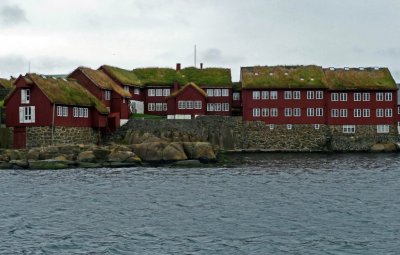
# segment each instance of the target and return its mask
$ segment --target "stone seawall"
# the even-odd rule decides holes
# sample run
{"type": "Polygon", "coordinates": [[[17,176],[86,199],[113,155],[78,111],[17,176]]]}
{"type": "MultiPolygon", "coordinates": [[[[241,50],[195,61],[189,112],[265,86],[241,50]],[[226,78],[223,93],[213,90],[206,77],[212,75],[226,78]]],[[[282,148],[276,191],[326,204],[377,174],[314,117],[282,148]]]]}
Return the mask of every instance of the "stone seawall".
{"type": "Polygon", "coordinates": [[[53,134],[52,132],[52,128],[44,126],[45,127],[27,127],[27,148],[40,147],[52,145],[67,144],[93,144],[97,143],[98,138],[98,134],[91,128],[85,127],[55,127],[53,134]]]}
{"type": "Polygon", "coordinates": [[[135,143],[147,133],[168,141],[179,142],[192,142],[196,141],[209,142],[217,150],[255,150],[278,151],[297,151],[301,152],[316,151],[369,151],[373,145],[381,143],[395,143],[399,142],[399,136],[395,125],[390,126],[390,134],[377,134],[376,129],[376,125],[364,126],[356,126],[356,132],[353,134],[344,134],[342,131],[342,126],[335,126],[319,125],[319,128],[312,125],[293,125],[289,130],[287,125],[275,125],[271,126],[259,121],[243,122],[241,117],[203,116],[192,120],[131,120],[118,131],[113,138],[116,142],[121,141],[128,143],[135,143]]]}

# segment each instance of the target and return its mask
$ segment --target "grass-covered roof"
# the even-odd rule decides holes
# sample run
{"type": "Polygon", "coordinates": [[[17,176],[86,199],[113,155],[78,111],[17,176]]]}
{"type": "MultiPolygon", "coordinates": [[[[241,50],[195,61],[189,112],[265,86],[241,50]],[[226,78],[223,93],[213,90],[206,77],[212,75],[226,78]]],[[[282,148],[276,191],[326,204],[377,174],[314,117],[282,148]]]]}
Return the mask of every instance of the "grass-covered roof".
{"type": "Polygon", "coordinates": [[[189,83],[182,87],[178,90],[173,93],[169,96],[168,95],[167,99],[175,97],[179,94],[181,93],[189,87],[192,87],[205,97],[207,97],[208,96],[206,92],[201,88],[194,83],[192,82],[189,83]]]}
{"type": "Polygon", "coordinates": [[[193,82],[198,85],[201,86],[228,87],[232,87],[231,70],[226,68],[208,68],[200,69],[193,67],[189,67],[180,70],[179,72],[182,76],[183,79],[187,82],[193,82]]]}
{"type": "Polygon", "coordinates": [[[4,78],[0,78],[0,86],[5,88],[9,89],[13,88],[13,84],[12,84],[11,80],[5,79],[4,78]]]}
{"type": "Polygon", "coordinates": [[[129,86],[142,86],[140,79],[135,75],[135,73],[129,70],[124,69],[116,67],[105,65],[101,66],[100,69],[102,69],[113,78],[121,83],[121,84],[129,86]]]}
{"type": "Polygon", "coordinates": [[[233,91],[241,91],[242,87],[241,82],[235,82],[231,83],[233,84],[233,91]]]}
{"type": "Polygon", "coordinates": [[[78,69],[85,75],[98,87],[102,89],[112,90],[116,92],[123,97],[127,98],[131,98],[131,94],[113,81],[110,77],[101,70],[94,70],[90,68],[84,67],[79,67],[78,69]]]}
{"type": "Polygon", "coordinates": [[[329,89],[340,90],[354,90],[358,89],[377,90],[396,90],[397,88],[396,84],[388,68],[342,68],[338,69],[334,68],[329,68],[324,70],[329,89]]]}
{"type": "Polygon", "coordinates": [[[265,66],[243,67],[241,69],[241,78],[242,88],[253,88],[257,89],[268,88],[280,89],[289,88],[326,88],[326,81],[322,67],[314,65],[301,66],[265,66]]]}
{"type": "Polygon", "coordinates": [[[102,102],[95,97],[87,90],[82,86],[72,79],[58,78],[45,78],[45,76],[41,76],[36,74],[29,74],[24,78],[30,80],[36,84],[52,103],[66,105],[74,106],[95,107],[99,112],[105,114],[109,112],[102,102]]]}
{"type": "Polygon", "coordinates": [[[185,81],[181,75],[174,69],[170,68],[163,68],[151,67],[149,68],[139,68],[135,69],[132,71],[138,78],[140,80],[142,85],[149,86],[172,86],[174,83],[174,81],[179,81],[177,82],[181,83],[185,81]]]}

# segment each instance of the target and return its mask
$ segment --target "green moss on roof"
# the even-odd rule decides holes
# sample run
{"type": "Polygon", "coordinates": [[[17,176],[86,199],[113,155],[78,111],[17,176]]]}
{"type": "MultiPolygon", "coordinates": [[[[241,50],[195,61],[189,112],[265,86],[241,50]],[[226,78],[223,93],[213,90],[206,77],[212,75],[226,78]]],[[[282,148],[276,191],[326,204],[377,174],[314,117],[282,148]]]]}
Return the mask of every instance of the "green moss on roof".
{"type": "Polygon", "coordinates": [[[326,69],[324,70],[329,89],[342,90],[364,89],[375,90],[396,90],[397,88],[396,84],[388,68],[366,68],[362,69],[356,68],[350,68],[346,69],[326,69]]]}
{"type": "Polygon", "coordinates": [[[2,87],[10,89],[13,88],[13,85],[11,81],[3,78],[0,78],[0,84],[2,87]]]}
{"type": "Polygon", "coordinates": [[[200,69],[193,67],[189,67],[181,70],[179,72],[182,76],[187,82],[193,82],[200,86],[204,86],[227,87],[231,87],[232,85],[231,73],[230,69],[222,68],[208,68],[200,69]]]}
{"type": "Polygon", "coordinates": [[[95,107],[99,112],[105,114],[109,112],[102,102],[95,97],[87,90],[79,84],[73,79],[48,78],[35,74],[28,74],[26,78],[34,82],[48,98],[52,103],[64,105],[76,106],[95,107]]]}
{"type": "Polygon", "coordinates": [[[133,70],[133,73],[136,75],[143,85],[148,86],[172,86],[174,83],[174,81],[178,81],[180,83],[184,83],[185,81],[181,75],[174,69],[168,68],[158,68],[154,67],[156,68],[138,68],[133,70]]]}
{"type": "Polygon", "coordinates": [[[121,83],[121,84],[129,86],[140,86],[142,85],[140,80],[135,74],[135,73],[129,70],[124,69],[116,67],[105,65],[104,65],[99,69],[104,69],[110,76],[121,83]]]}
{"type": "Polygon", "coordinates": [[[241,82],[233,82],[233,91],[241,91],[242,87],[241,82]]]}
{"type": "Polygon", "coordinates": [[[127,91],[125,91],[122,87],[117,84],[107,75],[101,70],[94,70],[90,68],[84,67],[79,67],[78,70],[80,70],[87,77],[98,87],[102,89],[111,90],[115,91],[116,92],[123,97],[127,98],[131,98],[131,94],[127,91]]]}
{"type": "Polygon", "coordinates": [[[243,88],[274,88],[278,89],[283,88],[326,88],[326,81],[322,67],[313,65],[309,65],[307,66],[265,66],[243,67],[241,69],[241,80],[243,88]]]}

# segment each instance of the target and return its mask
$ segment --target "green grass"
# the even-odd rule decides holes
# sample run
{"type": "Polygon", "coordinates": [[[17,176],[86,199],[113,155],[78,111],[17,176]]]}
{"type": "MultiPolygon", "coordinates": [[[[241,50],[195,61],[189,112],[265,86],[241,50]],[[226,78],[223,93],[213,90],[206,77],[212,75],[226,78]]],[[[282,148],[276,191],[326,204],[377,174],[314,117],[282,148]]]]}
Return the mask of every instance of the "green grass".
{"type": "Polygon", "coordinates": [[[162,116],[155,115],[145,114],[141,114],[137,113],[135,114],[131,114],[130,118],[133,119],[163,119],[166,117],[162,116]]]}
{"type": "Polygon", "coordinates": [[[200,69],[192,67],[188,67],[183,69],[179,72],[186,81],[185,83],[192,82],[200,86],[207,85],[217,87],[228,86],[232,86],[231,72],[230,69],[224,68],[208,68],[200,69]]]}

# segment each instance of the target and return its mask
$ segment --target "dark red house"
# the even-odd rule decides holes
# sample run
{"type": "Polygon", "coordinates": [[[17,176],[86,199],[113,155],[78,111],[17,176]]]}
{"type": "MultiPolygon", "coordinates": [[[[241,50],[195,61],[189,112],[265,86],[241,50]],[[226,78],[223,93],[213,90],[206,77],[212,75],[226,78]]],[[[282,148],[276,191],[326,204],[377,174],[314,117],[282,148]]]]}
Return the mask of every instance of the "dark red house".
{"type": "Polygon", "coordinates": [[[191,119],[199,115],[205,115],[206,111],[207,95],[204,90],[199,87],[193,83],[188,83],[188,84],[175,91],[166,99],[168,106],[168,119],[191,119]]]}
{"type": "Polygon", "coordinates": [[[145,98],[145,91],[143,86],[141,82],[135,74],[135,73],[130,70],[120,68],[106,65],[102,65],[99,69],[109,76],[109,77],[126,91],[130,92],[131,96],[130,103],[130,113],[144,113],[145,108],[144,104],[145,98]]]}
{"type": "Polygon", "coordinates": [[[13,140],[14,148],[21,148],[47,145],[73,141],[92,142],[97,142],[97,137],[99,137],[102,129],[106,128],[108,111],[104,104],[95,97],[87,90],[74,80],[62,78],[54,78],[32,74],[26,74],[25,76],[21,76],[15,81],[16,89],[5,99],[6,115],[6,125],[13,128],[13,140]],[[90,137],[78,137],[73,135],[90,134],[90,137]]]}
{"type": "Polygon", "coordinates": [[[108,117],[108,124],[111,130],[112,131],[128,122],[129,116],[129,100],[131,99],[131,95],[129,91],[125,90],[120,86],[115,83],[112,79],[101,70],[94,70],[89,68],[83,67],[79,67],[70,74],[69,77],[75,79],[83,86],[88,90],[97,98],[109,109],[110,113],[108,117]]]}
{"type": "Polygon", "coordinates": [[[287,124],[289,129],[294,124],[314,124],[317,129],[319,124],[326,124],[326,112],[325,103],[327,86],[322,67],[310,65],[308,66],[265,66],[241,67],[242,101],[243,119],[246,121],[256,120],[263,121],[267,124],[287,124]]]}

